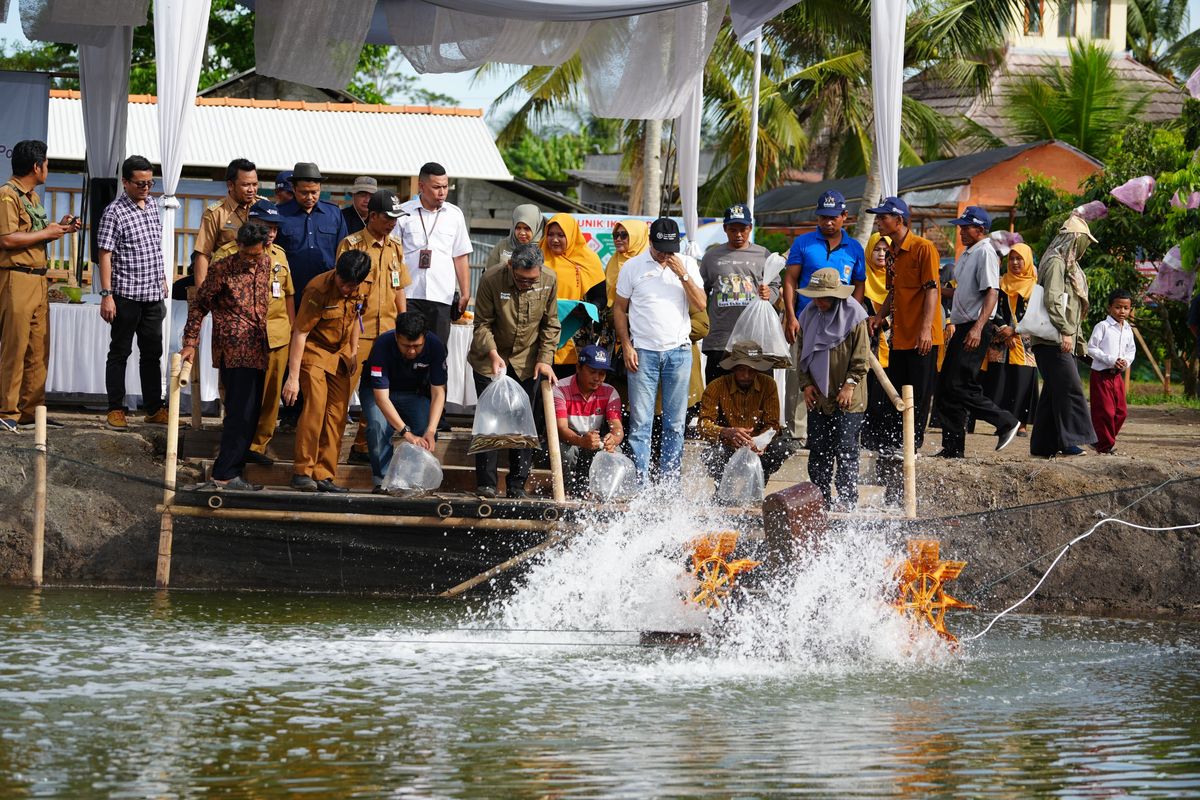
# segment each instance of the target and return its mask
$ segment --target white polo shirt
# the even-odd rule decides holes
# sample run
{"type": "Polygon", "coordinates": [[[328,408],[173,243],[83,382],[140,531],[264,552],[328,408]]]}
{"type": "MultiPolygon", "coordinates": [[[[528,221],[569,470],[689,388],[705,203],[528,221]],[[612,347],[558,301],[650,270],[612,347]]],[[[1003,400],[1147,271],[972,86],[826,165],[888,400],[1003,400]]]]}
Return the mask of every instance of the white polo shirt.
{"type": "MultiPolygon", "coordinates": [[[[691,323],[687,296],[680,278],[671,270],[654,262],[648,249],[622,265],[615,294],[629,300],[629,321],[630,335],[635,348],[661,352],[677,348],[690,342],[691,323]]],[[[703,287],[698,264],[693,258],[681,255],[687,273],[696,286],[703,287]]]]}
{"type": "Polygon", "coordinates": [[[404,290],[409,299],[422,299],[445,304],[450,304],[457,287],[457,279],[453,261],[455,257],[472,254],[468,228],[463,213],[456,205],[446,202],[435,213],[425,209],[418,197],[401,204],[401,208],[409,214],[398,220],[394,234],[403,246],[405,264],[413,282],[404,290]],[[420,269],[420,252],[424,248],[432,251],[429,269],[420,269]]]}

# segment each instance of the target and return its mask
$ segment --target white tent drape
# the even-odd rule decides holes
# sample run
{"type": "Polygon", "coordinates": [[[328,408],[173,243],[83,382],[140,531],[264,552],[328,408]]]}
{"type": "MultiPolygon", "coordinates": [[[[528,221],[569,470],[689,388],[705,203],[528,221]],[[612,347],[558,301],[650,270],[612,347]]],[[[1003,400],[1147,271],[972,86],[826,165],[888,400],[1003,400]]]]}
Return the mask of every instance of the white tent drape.
{"type": "Polygon", "coordinates": [[[104,29],[107,40],[100,44],[84,44],[79,46],[80,81],[88,173],[92,178],[116,178],[124,154],[127,127],[129,76],[133,30],[131,26],[114,26],[104,29]]]}
{"type": "Polygon", "coordinates": [[[752,218],[755,204],[757,152],[760,106],[762,47],[762,34],[760,29],[754,39],[754,55],[753,74],[751,92],[751,105],[750,128],[748,147],[747,188],[746,204],[752,218]]]}
{"type": "MultiPolygon", "coordinates": [[[[898,190],[898,172],[903,73],[903,58],[906,18],[906,0],[872,0],[871,11],[872,39],[871,54],[875,144],[879,166],[882,196],[895,196],[898,190]]],[[[864,198],[865,203],[873,204],[880,198],[864,198]]]]}
{"type": "MultiPolygon", "coordinates": [[[[175,196],[183,167],[183,144],[188,132],[188,119],[195,104],[202,59],[205,47],[211,0],[155,0],[154,26],[156,47],[159,132],[163,190],[162,204],[163,212],[162,228],[164,263],[169,279],[175,263],[175,230],[177,211],[181,204],[175,196]]],[[[171,303],[167,303],[166,319],[167,329],[171,330],[171,303]]]]}
{"type": "Polygon", "coordinates": [[[684,110],[677,120],[677,155],[680,196],[685,230],[688,240],[687,254],[697,258],[702,254],[695,239],[699,225],[698,204],[700,131],[703,100],[703,74],[694,77],[684,110]]]}

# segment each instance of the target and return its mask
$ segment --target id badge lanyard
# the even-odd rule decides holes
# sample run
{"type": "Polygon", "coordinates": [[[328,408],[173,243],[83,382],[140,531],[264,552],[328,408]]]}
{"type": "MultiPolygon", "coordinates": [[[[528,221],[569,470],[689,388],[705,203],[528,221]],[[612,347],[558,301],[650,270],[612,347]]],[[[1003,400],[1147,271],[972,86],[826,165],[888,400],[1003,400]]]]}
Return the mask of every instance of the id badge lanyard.
{"type": "Polygon", "coordinates": [[[424,221],[424,208],[419,206],[417,210],[422,227],[425,241],[424,247],[419,253],[418,268],[423,269],[431,268],[432,250],[430,246],[430,236],[435,229],[440,217],[440,208],[434,212],[435,217],[431,226],[427,230],[424,221]]]}

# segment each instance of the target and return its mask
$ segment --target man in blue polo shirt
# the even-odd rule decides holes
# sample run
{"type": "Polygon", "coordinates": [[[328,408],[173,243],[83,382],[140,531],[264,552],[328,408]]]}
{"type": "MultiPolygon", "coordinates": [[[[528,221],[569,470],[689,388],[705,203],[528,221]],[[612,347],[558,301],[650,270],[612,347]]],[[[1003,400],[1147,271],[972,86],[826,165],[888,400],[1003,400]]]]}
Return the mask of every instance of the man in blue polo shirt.
{"type": "Polygon", "coordinates": [[[447,374],[445,345],[429,330],[423,315],[411,311],[397,315],[395,329],[378,336],[365,366],[375,400],[374,406],[364,405],[370,460],[376,490],[381,486],[393,453],[393,434],[412,444],[430,451],[434,449],[437,429],[445,406],[447,374]]]}
{"type": "MultiPolygon", "coordinates": [[[[823,193],[818,200],[816,208],[817,230],[800,235],[794,241],[787,257],[782,294],[785,308],[783,319],[785,338],[793,347],[792,360],[794,365],[800,363],[796,346],[799,329],[798,316],[810,300],[798,294],[799,289],[807,287],[812,276],[818,269],[833,268],[838,271],[843,284],[854,286],[853,296],[859,303],[863,301],[866,275],[865,254],[861,244],[843,230],[848,217],[844,195],[831,189],[823,193]]],[[[806,440],[806,407],[801,398],[796,368],[787,371],[785,387],[785,404],[784,427],[795,440],[806,440]]]]}
{"type": "Polygon", "coordinates": [[[276,243],[285,251],[292,274],[296,296],[301,297],[309,280],[335,267],[337,245],[348,235],[341,211],[335,204],[320,200],[321,188],[324,179],[315,163],[296,163],[291,176],[291,182],[294,198],[278,207],[280,218],[276,243]]]}

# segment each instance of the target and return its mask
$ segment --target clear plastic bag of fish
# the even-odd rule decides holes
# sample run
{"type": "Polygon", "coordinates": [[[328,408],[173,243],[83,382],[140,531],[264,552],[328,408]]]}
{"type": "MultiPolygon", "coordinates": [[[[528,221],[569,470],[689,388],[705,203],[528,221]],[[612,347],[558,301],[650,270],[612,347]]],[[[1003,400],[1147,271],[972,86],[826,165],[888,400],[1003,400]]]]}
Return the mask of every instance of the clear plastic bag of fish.
{"type": "Polygon", "coordinates": [[[603,501],[626,498],[636,493],[636,470],[632,461],[622,454],[600,451],[594,455],[589,472],[589,489],[592,495],[603,501]]]}
{"type": "Polygon", "coordinates": [[[474,418],[471,443],[467,452],[474,453],[503,449],[539,449],[539,444],[532,409],[529,398],[519,383],[506,374],[494,379],[478,398],[474,418]]]}
{"type": "Polygon", "coordinates": [[[440,488],[443,478],[443,471],[437,458],[429,451],[408,442],[403,442],[396,447],[382,485],[383,490],[389,492],[405,492],[432,491],[440,488]]]}
{"type": "Polygon", "coordinates": [[[758,345],[764,359],[771,362],[774,368],[786,369],[791,367],[790,347],[785,340],[779,315],[768,301],[756,298],[745,306],[737,320],[729,337],[726,347],[726,351],[732,351],[734,344],[745,342],[752,342],[758,345]]]}
{"type": "Polygon", "coordinates": [[[725,467],[717,491],[717,500],[725,505],[736,506],[747,506],[759,504],[764,499],[765,479],[760,456],[747,446],[737,449],[725,467]]]}

